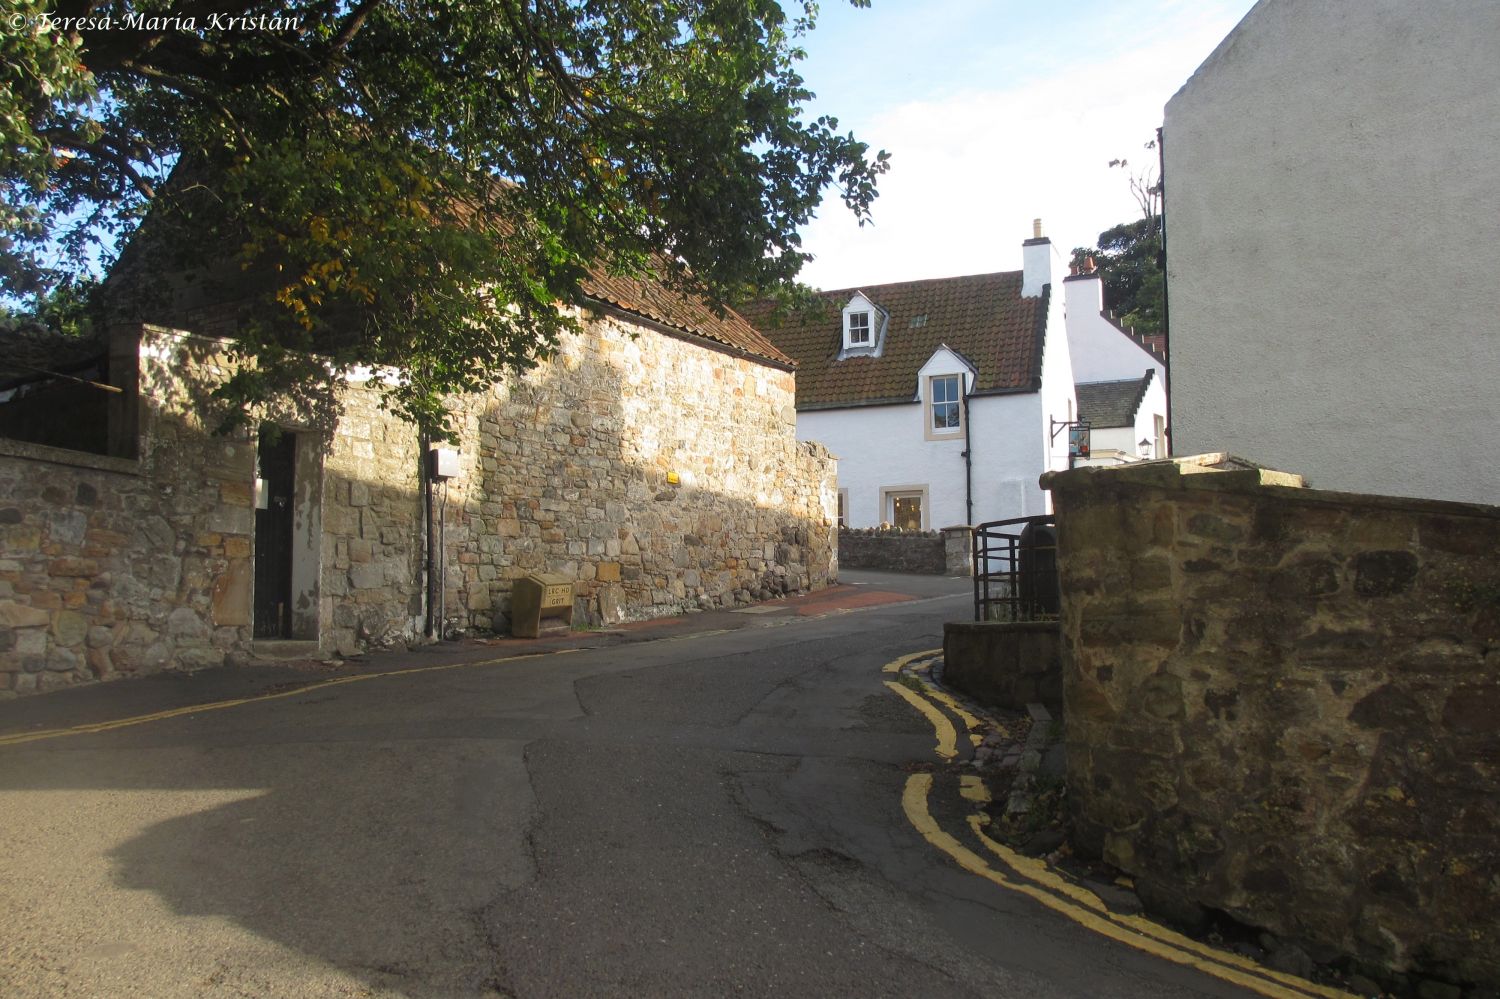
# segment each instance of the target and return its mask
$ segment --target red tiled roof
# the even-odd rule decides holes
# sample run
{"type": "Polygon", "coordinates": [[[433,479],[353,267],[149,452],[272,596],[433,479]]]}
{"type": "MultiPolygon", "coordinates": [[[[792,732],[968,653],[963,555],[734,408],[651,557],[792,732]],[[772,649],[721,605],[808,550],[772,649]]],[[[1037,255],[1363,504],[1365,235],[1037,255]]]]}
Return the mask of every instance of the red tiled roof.
{"type": "Polygon", "coordinates": [[[977,368],[976,395],[1038,389],[1049,292],[1034,298],[1021,297],[1022,272],[1015,271],[859,287],[821,292],[816,297],[827,306],[819,313],[778,317],[772,304],[760,301],[741,310],[751,323],[797,363],[797,408],[802,409],[912,400],[917,392],[917,373],[938,348],[946,345],[977,368]],[[842,344],[841,309],[857,291],[890,314],[879,356],[838,357],[842,344]]]}
{"type": "Polygon", "coordinates": [[[704,301],[669,288],[649,278],[611,275],[600,268],[593,268],[582,282],[582,290],[588,297],[660,324],[782,366],[791,367],[794,361],[764,337],[738,313],[727,309],[721,317],[704,301]]]}

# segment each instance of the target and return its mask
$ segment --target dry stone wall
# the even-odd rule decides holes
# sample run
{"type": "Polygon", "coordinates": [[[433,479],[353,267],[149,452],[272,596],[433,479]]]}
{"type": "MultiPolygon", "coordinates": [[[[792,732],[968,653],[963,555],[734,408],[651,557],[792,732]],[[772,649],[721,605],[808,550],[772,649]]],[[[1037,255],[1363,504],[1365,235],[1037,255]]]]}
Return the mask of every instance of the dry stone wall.
{"type": "Polygon", "coordinates": [[[1064,688],[1070,807],[1081,843],[1135,877],[1144,894],[1209,906],[1288,938],[1353,956],[1373,969],[1416,973],[1452,983],[1500,983],[1500,591],[1500,508],[1328,493],[1273,484],[1287,477],[1256,470],[1207,472],[1189,460],[1108,469],[1082,469],[1046,477],[1056,508],[1063,596],[1064,688]]]}

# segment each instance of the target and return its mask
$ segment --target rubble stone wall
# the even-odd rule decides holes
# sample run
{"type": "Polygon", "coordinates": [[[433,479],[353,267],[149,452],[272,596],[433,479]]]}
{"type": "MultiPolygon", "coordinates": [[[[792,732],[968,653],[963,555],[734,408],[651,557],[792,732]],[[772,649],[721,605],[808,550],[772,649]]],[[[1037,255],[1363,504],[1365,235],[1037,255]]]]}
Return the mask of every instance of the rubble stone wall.
{"type": "Polygon", "coordinates": [[[867,529],[841,530],[838,536],[840,563],[844,568],[858,568],[932,575],[944,575],[948,568],[944,535],[939,532],[923,532],[867,529]]]}
{"type": "MultiPolygon", "coordinates": [[[[575,581],[575,622],[608,623],[742,603],[825,586],[837,577],[835,462],[823,447],[795,441],[793,374],[629,322],[598,315],[548,363],[479,395],[453,400],[462,466],[442,505],[448,627],[505,630],[511,581],[534,570],[561,573],[575,581]]],[[[248,431],[216,437],[216,409],[207,392],[230,371],[222,342],[146,327],[139,349],[139,459],[111,458],[0,440],[0,697],[111,676],[239,662],[252,651],[255,439],[248,431]]],[[[350,384],[336,426],[297,413],[270,413],[266,418],[298,434],[297,530],[316,540],[304,566],[293,565],[297,609],[324,653],[417,639],[424,624],[425,535],[419,442],[413,430],[382,409],[373,385],[350,384]]]]}
{"type": "Polygon", "coordinates": [[[249,641],[254,449],[247,436],[232,440],[206,434],[202,420],[172,406],[174,374],[159,359],[172,356],[173,339],[149,341],[142,355],[142,398],[167,400],[167,406],[143,407],[142,450],[137,461],[6,441],[0,442],[0,614],[0,693],[26,693],[98,678],[218,665],[249,641]]]}
{"type": "Polygon", "coordinates": [[[1135,877],[1143,892],[1209,906],[1282,936],[1339,952],[1390,972],[1409,971],[1453,982],[1500,981],[1500,695],[1500,508],[1322,492],[1270,483],[1287,477],[1258,470],[1205,472],[1188,459],[1109,469],[1081,469],[1046,477],[1056,508],[1063,598],[1064,688],[1070,807],[1080,843],[1135,877]]]}
{"type": "Polygon", "coordinates": [[[462,474],[449,485],[448,538],[454,558],[447,577],[449,614],[468,626],[506,628],[512,580],[531,572],[557,572],[575,581],[575,623],[607,624],[739,604],[822,587],[837,579],[836,463],[823,447],[795,440],[794,375],[607,315],[594,315],[581,335],[568,338],[550,364],[454,405],[463,427],[462,474]]]}

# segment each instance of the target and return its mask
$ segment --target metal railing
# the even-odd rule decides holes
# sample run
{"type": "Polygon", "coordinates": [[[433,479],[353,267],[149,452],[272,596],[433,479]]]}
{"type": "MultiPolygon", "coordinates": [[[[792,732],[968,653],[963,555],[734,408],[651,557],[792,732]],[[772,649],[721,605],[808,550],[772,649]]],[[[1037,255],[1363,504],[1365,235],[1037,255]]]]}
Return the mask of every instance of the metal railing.
{"type": "Polygon", "coordinates": [[[1056,621],[1060,612],[1060,588],[1057,570],[1057,547],[1055,517],[1047,515],[984,523],[976,527],[973,536],[974,594],[975,621],[1056,621]]]}

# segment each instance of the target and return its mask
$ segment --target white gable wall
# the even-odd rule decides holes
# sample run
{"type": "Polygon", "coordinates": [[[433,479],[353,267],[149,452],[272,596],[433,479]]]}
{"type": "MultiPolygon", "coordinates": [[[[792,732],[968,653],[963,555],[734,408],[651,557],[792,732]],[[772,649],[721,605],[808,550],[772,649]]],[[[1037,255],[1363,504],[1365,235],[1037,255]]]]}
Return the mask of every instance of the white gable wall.
{"type": "MultiPolygon", "coordinates": [[[[1042,363],[1039,422],[1038,428],[1043,458],[1038,472],[1063,470],[1067,468],[1068,435],[1066,429],[1059,429],[1054,439],[1051,421],[1066,422],[1076,418],[1077,408],[1070,345],[1066,330],[1064,297],[1059,282],[1051,285],[1042,363]]],[[[1045,493],[1047,508],[1034,513],[1050,512],[1050,493],[1045,493]]]]}
{"type": "Polygon", "coordinates": [[[1488,503],[1500,502],[1500,465],[1473,444],[1475,433],[1494,424],[1500,372],[1500,311],[1491,258],[1500,241],[1500,115],[1495,112],[1500,86],[1500,4],[1467,0],[1367,0],[1357,5],[1262,0],[1165,108],[1164,151],[1175,446],[1179,454],[1221,450],[1307,476],[1317,487],[1488,503]]]}
{"type": "Polygon", "coordinates": [[[1103,316],[1103,281],[1097,274],[1092,276],[1070,276],[1063,281],[1067,316],[1067,333],[1075,381],[1080,383],[1117,380],[1140,377],[1148,367],[1156,372],[1155,381],[1160,383],[1166,375],[1165,367],[1159,359],[1103,316]]]}

